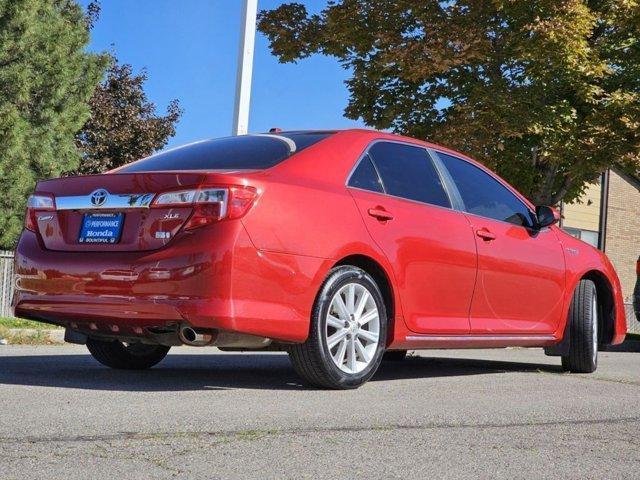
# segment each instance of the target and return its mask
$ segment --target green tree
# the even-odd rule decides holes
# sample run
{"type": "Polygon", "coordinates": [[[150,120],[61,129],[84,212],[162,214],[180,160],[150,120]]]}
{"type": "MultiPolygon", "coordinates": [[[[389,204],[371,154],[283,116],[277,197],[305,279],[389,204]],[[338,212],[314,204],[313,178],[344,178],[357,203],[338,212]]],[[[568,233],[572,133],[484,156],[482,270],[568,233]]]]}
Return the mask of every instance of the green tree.
{"type": "Polygon", "coordinates": [[[273,54],[282,62],[294,62],[316,53],[335,57],[352,73],[347,85],[351,96],[345,114],[352,119],[362,118],[367,125],[439,142],[470,154],[498,172],[539,205],[578,198],[587,183],[596,180],[599,174],[614,164],[632,170],[638,169],[640,145],[640,8],[637,0],[339,0],[330,2],[319,14],[309,14],[301,3],[288,3],[259,15],[259,29],[269,38],[273,54]]]}
{"type": "Polygon", "coordinates": [[[83,156],[80,166],[74,173],[85,174],[100,173],[147,156],[166,145],[167,140],[175,134],[175,125],[182,114],[177,99],[170,102],[165,116],[157,116],[155,105],[147,99],[143,87],[147,78],[145,70],[138,74],[134,74],[130,65],[119,65],[114,57],[108,70],[106,78],[96,89],[89,102],[91,109],[91,116],[77,136],[77,144],[83,156]]]}
{"type": "Polygon", "coordinates": [[[85,48],[89,41],[89,21],[80,6],[74,0],[0,0],[0,193],[0,248],[12,248],[21,230],[26,200],[38,179],[55,176],[77,167],[81,157],[74,141],[75,134],[83,125],[90,113],[87,102],[101,78],[107,63],[107,57],[86,52],[85,48]]]}

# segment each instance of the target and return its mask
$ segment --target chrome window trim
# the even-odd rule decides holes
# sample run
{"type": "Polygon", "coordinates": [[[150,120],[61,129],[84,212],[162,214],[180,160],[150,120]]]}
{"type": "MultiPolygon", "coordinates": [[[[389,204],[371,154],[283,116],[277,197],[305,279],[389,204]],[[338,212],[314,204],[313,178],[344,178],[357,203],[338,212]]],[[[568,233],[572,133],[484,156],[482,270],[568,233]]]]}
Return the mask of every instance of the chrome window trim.
{"type": "Polygon", "coordinates": [[[437,165],[433,160],[428,148],[424,146],[403,141],[384,139],[375,139],[367,145],[365,149],[356,162],[348,174],[345,184],[346,188],[354,189],[376,194],[383,195],[393,198],[402,200],[422,205],[426,205],[447,210],[456,210],[454,200],[446,182],[443,177],[437,165]],[[427,161],[431,161],[434,168],[441,181],[445,193],[451,205],[447,207],[430,203],[398,196],[387,193],[386,187],[383,180],[373,159],[369,154],[369,150],[377,143],[393,143],[421,149],[425,151],[427,161]],[[349,185],[351,178],[361,162],[368,155],[377,174],[384,191],[385,192],[377,192],[349,185]]]}
{"type": "Polygon", "coordinates": [[[148,208],[156,194],[152,193],[128,194],[112,194],[108,193],[106,200],[102,205],[94,205],[91,201],[93,192],[87,195],[73,196],[65,196],[55,197],[55,202],[56,210],[98,210],[121,209],[148,208]]]}
{"type": "Polygon", "coordinates": [[[370,194],[379,195],[393,199],[411,203],[422,206],[426,206],[432,208],[436,208],[452,212],[460,212],[452,207],[446,207],[434,204],[419,201],[393,195],[385,193],[373,191],[351,186],[347,186],[347,188],[360,191],[369,193],[370,194]]]}
{"type": "Polygon", "coordinates": [[[535,226],[531,227],[530,226],[520,225],[502,220],[497,219],[480,215],[474,213],[468,212],[465,209],[464,213],[469,216],[481,219],[499,223],[518,228],[522,228],[530,232],[537,234],[546,232],[551,230],[550,226],[539,228],[535,226]]]}

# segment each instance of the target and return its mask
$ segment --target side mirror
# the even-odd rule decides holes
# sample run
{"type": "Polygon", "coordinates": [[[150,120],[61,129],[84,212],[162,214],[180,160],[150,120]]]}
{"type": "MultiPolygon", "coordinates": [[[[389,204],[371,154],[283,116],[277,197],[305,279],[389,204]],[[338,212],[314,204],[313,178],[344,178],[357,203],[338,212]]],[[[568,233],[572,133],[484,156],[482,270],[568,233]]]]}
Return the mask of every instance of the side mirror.
{"type": "Polygon", "coordinates": [[[546,206],[537,206],[536,209],[536,215],[539,228],[547,227],[556,223],[560,220],[560,214],[558,210],[552,207],[546,206]]]}

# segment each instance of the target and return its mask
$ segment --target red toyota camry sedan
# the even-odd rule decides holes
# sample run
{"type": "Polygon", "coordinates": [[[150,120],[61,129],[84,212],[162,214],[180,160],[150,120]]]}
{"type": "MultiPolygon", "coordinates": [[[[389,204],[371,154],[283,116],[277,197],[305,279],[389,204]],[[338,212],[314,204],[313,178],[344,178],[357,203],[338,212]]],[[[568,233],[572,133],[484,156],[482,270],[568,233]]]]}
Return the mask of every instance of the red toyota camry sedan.
{"type": "Polygon", "coordinates": [[[40,181],[29,200],[24,229],[17,248],[15,311],[17,316],[65,326],[67,342],[85,344],[96,360],[112,368],[143,369],[162,361],[172,345],[215,346],[225,350],[287,350],[295,370],[310,384],[327,388],[355,388],[370,379],[383,360],[401,360],[408,349],[451,348],[544,347],[547,354],[561,356],[564,368],[573,372],[594,372],[599,347],[623,342],[626,326],[619,279],[605,255],[557,228],[558,213],[548,206],[534,206],[498,176],[464,155],[433,144],[373,130],[282,132],[207,140],[157,154],[105,174],[40,181]]]}

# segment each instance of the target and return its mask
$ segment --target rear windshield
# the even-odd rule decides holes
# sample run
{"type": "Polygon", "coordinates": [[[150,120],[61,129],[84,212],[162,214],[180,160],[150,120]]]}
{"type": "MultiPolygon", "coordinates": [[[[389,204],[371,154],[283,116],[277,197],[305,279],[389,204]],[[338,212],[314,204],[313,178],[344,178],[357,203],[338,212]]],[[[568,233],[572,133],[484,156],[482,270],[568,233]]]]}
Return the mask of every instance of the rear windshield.
{"type": "MultiPolygon", "coordinates": [[[[268,136],[247,135],[208,140],[199,142],[156,154],[121,168],[118,172],[134,172],[180,170],[219,170],[267,169],[279,163],[291,155],[290,147],[284,140],[268,136]]],[[[296,153],[328,137],[331,133],[300,132],[302,133],[277,134],[292,140],[296,145],[296,153]]]]}

